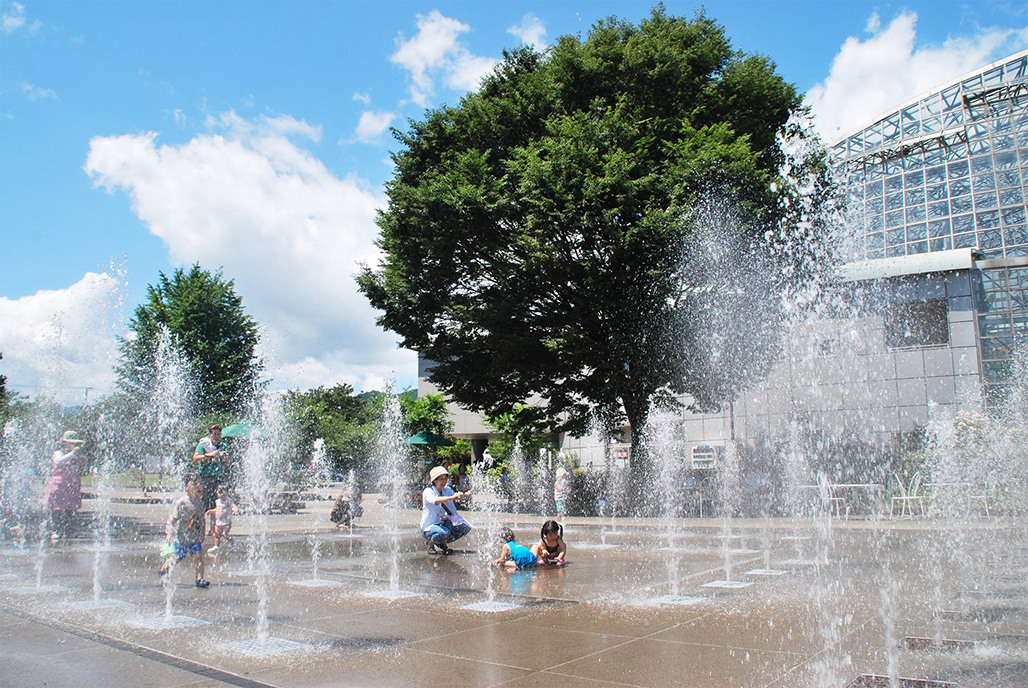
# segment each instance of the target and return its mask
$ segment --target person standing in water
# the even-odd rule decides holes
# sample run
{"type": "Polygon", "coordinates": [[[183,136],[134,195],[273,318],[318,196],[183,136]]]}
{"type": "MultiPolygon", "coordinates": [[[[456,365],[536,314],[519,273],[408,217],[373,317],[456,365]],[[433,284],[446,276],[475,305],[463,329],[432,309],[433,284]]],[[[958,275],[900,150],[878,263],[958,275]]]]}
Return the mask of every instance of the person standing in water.
{"type": "Polygon", "coordinates": [[[78,438],[76,432],[68,430],[63,434],[61,448],[53,452],[51,474],[46,486],[46,504],[50,512],[50,521],[51,541],[55,542],[68,536],[75,513],[82,507],[81,488],[81,476],[86,462],[79,451],[84,441],[78,438]]]}

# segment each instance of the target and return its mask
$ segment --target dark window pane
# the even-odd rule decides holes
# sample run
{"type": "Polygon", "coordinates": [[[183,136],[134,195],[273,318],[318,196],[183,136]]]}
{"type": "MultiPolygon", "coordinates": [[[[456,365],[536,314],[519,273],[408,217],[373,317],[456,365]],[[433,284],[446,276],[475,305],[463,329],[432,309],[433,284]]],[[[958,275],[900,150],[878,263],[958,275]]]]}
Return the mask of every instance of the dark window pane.
{"type": "Polygon", "coordinates": [[[889,348],[945,345],[949,340],[949,333],[946,302],[944,299],[891,305],[885,317],[886,343],[889,348]]]}

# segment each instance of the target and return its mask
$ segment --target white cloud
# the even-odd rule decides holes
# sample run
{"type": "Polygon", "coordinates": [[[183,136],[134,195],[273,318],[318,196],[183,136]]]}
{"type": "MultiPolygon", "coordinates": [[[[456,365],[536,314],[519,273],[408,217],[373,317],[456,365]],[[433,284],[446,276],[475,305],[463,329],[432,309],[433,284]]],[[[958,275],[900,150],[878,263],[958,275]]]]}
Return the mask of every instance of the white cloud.
{"type": "Polygon", "coordinates": [[[0,297],[0,350],[4,356],[0,362],[12,390],[34,397],[41,394],[65,404],[83,403],[87,387],[96,395],[112,392],[115,382],[114,367],[118,354],[118,343],[114,327],[121,319],[117,310],[120,285],[117,279],[105,273],[87,273],[81,280],[65,289],[42,291],[16,299],[0,297]]]}
{"type": "Polygon", "coordinates": [[[24,6],[13,1],[0,12],[0,28],[5,34],[9,34],[18,29],[22,28],[26,23],[26,18],[24,6]]]}
{"type": "Polygon", "coordinates": [[[377,141],[386,130],[390,127],[396,116],[396,113],[386,112],[364,111],[360,116],[355,132],[356,139],[363,142],[372,142],[377,141]]]}
{"type": "Polygon", "coordinates": [[[56,90],[39,87],[25,82],[22,82],[21,87],[23,92],[30,100],[34,101],[46,99],[56,99],[57,97],[56,90]]]}
{"type": "Polygon", "coordinates": [[[884,28],[876,13],[868,20],[867,29],[871,36],[863,41],[855,37],[848,38],[833,61],[828,77],[806,94],[806,102],[811,106],[817,128],[826,141],[831,141],[895,107],[946,82],[1025,46],[1028,42],[1028,29],[1017,31],[1008,29],[986,28],[971,36],[948,37],[941,45],[916,46],[916,13],[902,12],[884,28]]]}
{"type": "Polygon", "coordinates": [[[355,92],[352,97],[352,100],[359,102],[365,105],[370,106],[371,102],[371,96],[367,93],[363,93],[355,92]]]}
{"type": "Polygon", "coordinates": [[[497,62],[491,58],[475,56],[458,40],[460,35],[470,30],[469,26],[457,20],[446,17],[437,10],[433,10],[427,15],[417,14],[418,34],[407,40],[399,40],[397,50],[389,59],[410,72],[411,83],[409,90],[410,100],[421,106],[427,106],[434,91],[434,81],[437,76],[442,77],[451,88],[464,89],[475,87],[497,62]]]}
{"type": "Polygon", "coordinates": [[[390,377],[395,372],[413,377],[415,355],[396,348],[396,336],[382,332],[373,322],[377,314],[357,290],[353,277],[359,262],[376,263],[379,255],[372,241],[377,237],[376,212],[386,201],[357,177],[337,178],[315,156],[292,140],[299,137],[318,141],[321,129],[290,117],[244,119],[230,112],[208,119],[212,131],[180,145],[158,145],[156,132],[93,138],[84,168],[98,187],[128,192],[135,213],[168,247],[172,263],[180,266],[198,262],[206,269],[222,268],[225,277],[234,279],[247,311],[267,327],[262,340],[271,354],[269,374],[278,386],[325,384],[334,379],[370,380],[390,377]]]}
{"type": "Polygon", "coordinates": [[[517,37],[522,43],[530,46],[537,51],[543,51],[546,47],[546,43],[544,38],[546,34],[546,29],[541,19],[533,14],[527,13],[523,18],[520,24],[512,26],[507,29],[507,33],[511,34],[517,37]]]}

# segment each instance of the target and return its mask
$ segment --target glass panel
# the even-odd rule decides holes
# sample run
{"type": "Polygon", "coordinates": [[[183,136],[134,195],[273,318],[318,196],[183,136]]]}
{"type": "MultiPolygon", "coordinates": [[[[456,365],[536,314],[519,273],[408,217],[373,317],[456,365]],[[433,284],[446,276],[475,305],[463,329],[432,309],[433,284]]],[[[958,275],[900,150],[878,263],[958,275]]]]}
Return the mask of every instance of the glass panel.
{"type": "Polygon", "coordinates": [[[988,230],[990,231],[978,232],[978,237],[979,245],[985,252],[991,252],[997,249],[1002,249],[1002,236],[1000,231],[996,230],[988,230]]]}
{"type": "Polygon", "coordinates": [[[972,155],[979,155],[983,153],[988,153],[991,149],[991,144],[990,139],[984,137],[982,138],[969,138],[968,149],[972,155]]]}
{"type": "Polygon", "coordinates": [[[884,211],[884,204],[883,199],[879,198],[868,200],[865,206],[865,212],[869,214],[882,214],[884,211]]]}
{"type": "Polygon", "coordinates": [[[906,170],[921,170],[925,165],[925,160],[922,152],[916,151],[903,158],[903,165],[906,170]]]}
{"type": "Polygon", "coordinates": [[[1007,63],[1005,66],[1005,75],[1007,81],[1025,77],[1028,73],[1028,56],[1024,56],[1007,63]]]}
{"type": "Polygon", "coordinates": [[[901,227],[897,229],[890,229],[885,232],[887,245],[891,246],[900,245],[905,243],[905,230],[901,227]]]}
{"type": "MultiPolygon", "coordinates": [[[[992,129],[994,133],[993,138],[1004,137],[1012,135],[1013,131],[1013,122],[1011,118],[1007,117],[1002,117],[993,121],[992,125],[992,129]]],[[[995,146],[1000,147],[998,141],[995,146]]]]}
{"type": "Polygon", "coordinates": [[[981,75],[976,75],[962,82],[963,90],[965,93],[981,90],[982,86],[982,82],[981,75]]]}
{"type": "Polygon", "coordinates": [[[994,159],[994,168],[998,171],[1016,169],[1017,165],[1017,156],[1015,152],[1004,152],[1002,153],[996,153],[994,159]]]}
{"type": "Polygon", "coordinates": [[[929,242],[930,251],[944,251],[952,249],[952,237],[940,237],[942,238],[930,239],[929,242]]]}
{"type": "Polygon", "coordinates": [[[865,222],[868,231],[881,231],[884,227],[884,219],[883,215],[872,215],[867,218],[865,222]]]}
{"type": "Polygon", "coordinates": [[[921,122],[922,133],[926,134],[930,134],[938,132],[942,130],[942,119],[939,117],[929,117],[921,122]]]}
{"type": "Polygon", "coordinates": [[[975,194],[975,210],[982,210],[994,208],[998,206],[998,201],[995,192],[987,192],[979,194],[975,194]]]}
{"type": "Polygon", "coordinates": [[[921,101],[921,106],[923,115],[937,115],[942,113],[942,103],[939,95],[935,94],[921,101]]]}
{"type": "MultiPolygon", "coordinates": [[[[946,181],[946,168],[940,165],[940,166],[931,167],[925,171],[925,182],[930,185],[946,181]]],[[[1014,165],[1016,167],[1016,156],[1015,155],[1014,165]]]]}
{"type": "Polygon", "coordinates": [[[993,171],[993,161],[992,156],[983,156],[981,157],[976,157],[971,159],[971,170],[972,174],[979,174],[993,171]]]}
{"type": "Polygon", "coordinates": [[[1002,65],[984,73],[983,78],[985,86],[995,86],[1001,84],[1002,81],[1003,71],[1002,65]]]}
{"type": "Polygon", "coordinates": [[[954,110],[944,115],[944,129],[948,129],[958,127],[963,124],[963,114],[962,110],[954,110]]]}
{"type": "Polygon", "coordinates": [[[1022,191],[1020,187],[1015,187],[999,191],[1000,206],[1021,205],[1020,211],[1024,212],[1023,197],[1022,191]]]}
{"type": "Polygon", "coordinates": [[[1020,245],[1024,244],[1028,244],[1028,230],[1024,225],[1016,226],[1004,228],[1004,236],[1006,244],[1008,247],[1020,245]]]}
{"type": "Polygon", "coordinates": [[[926,194],[929,201],[935,201],[944,200],[948,197],[947,188],[944,183],[939,185],[927,187],[926,194]]]}
{"type": "Polygon", "coordinates": [[[974,220],[972,215],[960,215],[952,217],[952,225],[954,234],[974,230],[974,220]]]}
{"type": "Polygon", "coordinates": [[[902,176],[895,176],[893,177],[888,177],[885,182],[885,186],[886,194],[897,192],[903,189],[902,176]]]}
{"type": "Polygon", "coordinates": [[[956,84],[944,90],[941,94],[943,107],[947,111],[962,108],[961,92],[960,85],[956,84]]]}
{"type": "Polygon", "coordinates": [[[930,203],[928,206],[928,216],[932,219],[937,219],[945,217],[949,215],[949,205],[947,201],[943,200],[944,201],[930,203]]]}
{"type": "Polygon", "coordinates": [[[928,252],[928,241],[919,241],[912,243],[908,243],[907,248],[907,254],[910,255],[926,253],[928,252]]]}
{"type": "Polygon", "coordinates": [[[886,213],[885,217],[886,227],[892,228],[902,226],[904,221],[904,214],[903,210],[894,211],[886,213]]]}
{"type": "Polygon", "coordinates": [[[919,205],[915,206],[909,206],[906,210],[906,223],[918,222],[922,222],[926,220],[926,212],[923,205],[919,205]]]}
{"type": "Polygon", "coordinates": [[[934,346],[946,344],[949,340],[948,313],[946,300],[919,301],[901,304],[893,304],[887,309],[885,317],[885,335],[887,346],[891,347],[925,346],[934,346]]]}
{"type": "Polygon", "coordinates": [[[995,210],[989,210],[991,211],[979,212],[975,214],[976,225],[979,230],[986,229],[990,229],[999,227],[999,212],[995,210]]]}
{"type": "Polygon", "coordinates": [[[997,172],[996,176],[997,180],[997,185],[1000,187],[1020,186],[1021,182],[1021,175],[1017,168],[1009,170],[997,172]]]}
{"type": "Polygon", "coordinates": [[[896,193],[885,196],[886,210],[893,211],[903,207],[903,193],[896,193]]]}
{"type": "Polygon", "coordinates": [[[969,152],[967,146],[962,143],[957,143],[946,148],[946,161],[952,161],[959,160],[967,157],[969,152]]]}
{"type": "Polygon", "coordinates": [[[951,212],[955,214],[960,213],[970,212],[973,207],[971,196],[962,196],[950,199],[951,212]]]}
{"type": "Polygon", "coordinates": [[[912,187],[920,187],[925,185],[925,173],[922,171],[917,171],[915,172],[909,172],[904,175],[904,181],[905,187],[909,189],[912,187]]]}
{"type": "Polygon", "coordinates": [[[995,314],[990,314],[979,316],[979,328],[983,336],[994,335],[1007,335],[1010,331],[1010,322],[1008,313],[999,313],[995,314]]]}
{"type": "Polygon", "coordinates": [[[885,245],[885,237],[883,233],[874,233],[876,234],[871,234],[866,237],[867,246],[869,250],[878,249],[883,249],[885,245]]]}
{"type": "Polygon", "coordinates": [[[925,189],[922,187],[918,187],[912,188],[908,186],[905,196],[906,203],[909,205],[916,204],[922,204],[925,200],[925,189]]]}
{"type": "Polygon", "coordinates": [[[936,165],[944,161],[944,152],[942,148],[937,146],[931,150],[925,152],[925,165],[936,165]]]}
{"type": "Polygon", "coordinates": [[[900,133],[899,118],[899,114],[897,113],[883,121],[883,140],[885,145],[888,145],[897,141],[900,133]]]}
{"type": "Polygon", "coordinates": [[[948,174],[950,179],[967,177],[969,174],[969,163],[965,160],[962,161],[952,162],[947,165],[948,174]]]}
{"type": "Polygon", "coordinates": [[[896,175],[902,171],[902,166],[901,162],[896,159],[892,159],[885,161],[883,167],[886,175],[896,175]]]}
{"type": "Polygon", "coordinates": [[[866,197],[870,198],[881,197],[883,193],[883,185],[881,181],[876,181],[867,183],[865,189],[866,193],[866,197]]]}
{"type": "Polygon", "coordinates": [[[949,185],[950,197],[954,197],[963,196],[969,194],[971,188],[970,181],[965,178],[963,179],[956,179],[951,181],[949,185]]]}
{"type": "Polygon", "coordinates": [[[927,225],[924,223],[919,223],[915,224],[907,225],[907,242],[922,240],[927,237],[927,225]]]}
{"type": "Polygon", "coordinates": [[[1026,220],[1026,208],[1022,205],[1003,209],[1002,212],[1003,224],[1006,226],[1024,224],[1026,220]]]}
{"type": "Polygon", "coordinates": [[[849,140],[849,151],[854,154],[859,154],[863,152],[863,144],[862,135],[858,134],[859,135],[852,136],[849,140]]]}
{"type": "Polygon", "coordinates": [[[972,231],[971,233],[962,234],[958,234],[953,237],[953,242],[954,248],[973,248],[977,246],[977,235],[972,231]]]}
{"type": "Polygon", "coordinates": [[[974,188],[975,192],[991,190],[995,189],[996,185],[994,174],[987,174],[979,175],[974,177],[974,188]]]}
{"type": "Polygon", "coordinates": [[[871,151],[878,148],[882,145],[882,139],[881,126],[877,123],[865,131],[865,151],[871,151]]]}
{"type": "Polygon", "coordinates": [[[944,219],[942,220],[934,220],[929,223],[929,233],[931,237],[938,237],[950,235],[951,231],[949,219],[944,219]]]}
{"type": "Polygon", "coordinates": [[[916,121],[912,122],[905,122],[902,127],[904,139],[908,139],[915,138],[921,134],[920,122],[916,121]]]}

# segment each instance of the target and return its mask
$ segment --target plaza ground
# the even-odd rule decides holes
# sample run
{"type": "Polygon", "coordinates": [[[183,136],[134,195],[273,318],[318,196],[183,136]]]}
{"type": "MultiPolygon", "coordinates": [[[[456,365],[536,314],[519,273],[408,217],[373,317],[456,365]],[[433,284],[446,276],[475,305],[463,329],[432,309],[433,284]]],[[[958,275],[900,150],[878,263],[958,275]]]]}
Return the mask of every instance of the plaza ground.
{"type": "MultiPolygon", "coordinates": [[[[245,552],[257,519],[249,514],[236,517],[237,552],[226,552],[208,566],[209,590],[193,589],[191,566],[177,568],[170,621],[156,571],[166,504],[144,502],[141,493],[125,490],[116,495],[112,546],[101,554],[100,595],[93,593],[97,549],[89,531],[53,546],[17,548],[5,542],[0,553],[0,683],[9,686],[235,686],[679,686],[844,687],[864,675],[890,675],[986,688],[1028,686],[1028,532],[1023,521],[1005,517],[942,523],[932,520],[744,519],[570,519],[567,530],[571,564],[565,569],[501,573],[487,566],[496,549],[485,538],[490,526],[509,524],[526,545],[537,538],[541,517],[471,510],[475,529],[451,557],[429,556],[416,532],[420,511],[386,509],[375,495],[365,495],[365,513],[353,531],[337,531],[328,520],[331,501],[311,501],[298,513],[267,517],[271,571],[267,579],[254,575],[245,552]],[[267,581],[269,639],[257,642],[263,582],[267,581]],[[311,555],[312,532],[321,544],[317,573],[311,555]]],[[[88,522],[98,502],[87,499],[81,518],[88,522]]]]}

